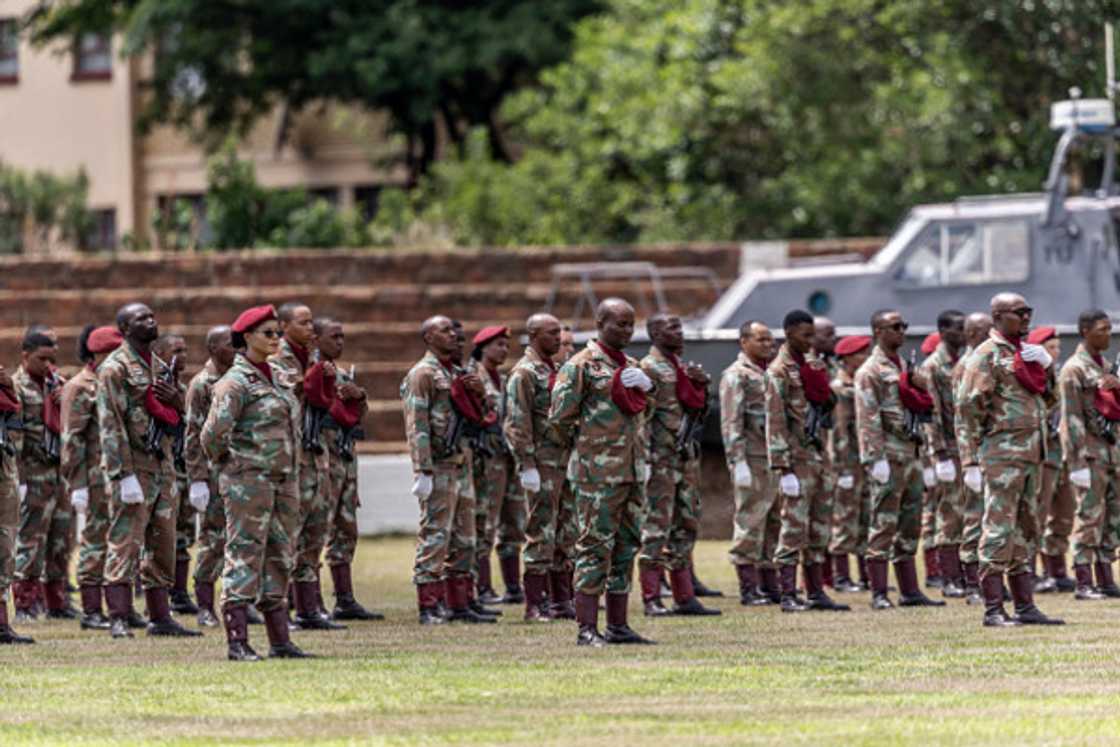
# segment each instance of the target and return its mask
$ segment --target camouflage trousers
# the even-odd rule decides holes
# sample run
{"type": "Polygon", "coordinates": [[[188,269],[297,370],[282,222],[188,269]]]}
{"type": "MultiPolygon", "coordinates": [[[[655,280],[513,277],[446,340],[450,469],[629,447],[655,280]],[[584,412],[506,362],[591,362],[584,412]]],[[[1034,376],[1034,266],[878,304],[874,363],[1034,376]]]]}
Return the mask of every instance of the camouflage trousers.
{"type": "Polygon", "coordinates": [[[476,528],[475,523],[475,501],[470,481],[464,471],[470,468],[455,462],[443,462],[434,464],[432,493],[420,501],[420,513],[413,578],[413,583],[417,585],[433,583],[452,577],[471,576],[475,555],[476,528]]]}
{"type": "Polygon", "coordinates": [[[63,489],[57,465],[46,465],[30,459],[20,463],[20,481],[27,486],[27,492],[21,503],[15,565],[15,578],[28,581],[50,581],[67,579],[70,555],[73,544],[73,514],[68,496],[63,489]]]}
{"type": "MultiPolygon", "coordinates": [[[[925,487],[923,475],[923,490],[921,508],[920,536],[922,547],[929,548],[936,546],[936,537],[939,531],[938,522],[938,509],[941,492],[941,483],[936,484],[932,487],[925,487]]],[[[924,462],[921,468],[924,469],[924,462]]]]}
{"type": "Polygon", "coordinates": [[[221,576],[223,570],[226,540],[226,512],[218,481],[212,479],[209,483],[211,494],[200,524],[193,577],[196,585],[216,583],[221,576]]]}
{"type": "Polygon", "coordinates": [[[962,470],[959,458],[954,456],[952,460],[956,471],[956,478],[951,482],[939,482],[933,490],[937,495],[936,520],[936,534],[932,544],[937,547],[961,545],[964,529],[964,491],[962,470]]]}
{"type": "Polygon", "coordinates": [[[330,484],[333,495],[329,520],[329,534],[327,542],[326,558],[329,565],[347,565],[352,563],[355,556],[358,537],[357,510],[360,504],[358,490],[356,457],[348,462],[332,453],[330,464],[330,484]]]}
{"type": "Polygon", "coordinates": [[[1043,463],[1039,504],[1039,531],[1042,535],[1041,548],[1033,548],[1032,557],[1039,551],[1049,556],[1065,556],[1070,548],[1070,537],[1073,530],[1076,507],[1076,500],[1073,486],[1069,479],[1069,469],[1064,465],[1055,464],[1049,461],[1043,463]]]}
{"type": "Polygon", "coordinates": [[[327,539],[332,508],[329,464],[321,458],[305,458],[301,463],[299,479],[299,518],[293,536],[293,545],[296,549],[295,565],[292,582],[311,583],[319,579],[320,561],[327,539]]]}
{"type": "Polygon", "coordinates": [[[979,558],[978,548],[981,535],[981,529],[984,504],[984,496],[982,492],[975,492],[964,486],[962,481],[962,497],[963,501],[962,522],[962,540],[960,548],[960,558],[962,563],[979,563],[979,558]]]}
{"type": "Polygon", "coordinates": [[[105,582],[105,569],[108,552],[108,538],[110,523],[110,509],[108,496],[105,487],[90,485],[88,506],[85,515],[85,521],[80,538],[77,568],[77,580],[79,586],[102,586],[105,582]]]}
{"type": "Polygon", "coordinates": [[[580,532],[579,527],[578,509],[573,482],[569,479],[564,479],[559,502],[558,516],[556,522],[556,537],[552,571],[573,573],[575,566],[575,552],[580,532]]]}
{"type": "Polygon", "coordinates": [[[1073,565],[1087,565],[1097,561],[1111,563],[1115,558],[1115,535],[1110,525],[1115,523],[1120,513],[1120,497],[1117,490],[1120,474],[1116,465],[1095,460],[1088,463],[1092,480],[1088,489],[1074,487],[1076,502],[1072,537],[1073,565]]]}
{"type": "Polygon", "coordinates": [[[221,606],[256,603],[262,613],[287,608],[287,591],[295,564],[293,537],[299,521],[300,498],[298,481],[291,475],[274,475],[256,469],[220,474],[219,487],[226,518],[225,558],[222,573],[221,606]]]}
{"type": "Polygon", "coordinates": [[[586,594],[597,595],[603,593],[628,593],[631,585],[634,559],[639,549],[641,516],[644,502],[644,489],[638,482],[611,484],[576,482],[575,486],[576,506],[579,525],[579,537],[576,544],[575,577],[575,590],[586,594]]]}
{"type": "Polygon", "coordinates": [[[639,565],[643,567],[658,567],[670,570],[678,570],[690,567],[692,553],[699,531],[700,497],[700,459],[681,460],[678,464],[651,464],[651,476],[646,488],[640,535],[639,565]]]}
{"type": "Polygon", "coordinates": [[[829,539],[831,519],[831,497],[823,465],[819,462],[810,461],[794,465],[794,471],[800,483],[800,493],[795,496],[785,496],[779,491],[781,526],[774,561],[776,566],[819,563],[825,562],[829,539]]]}
{"type": "Polygon", "coordinates": [[[572,504],[571,493],[565,489],[565,473],[563,468],[538,464],[542,487],[538,492],[528,494],[528,515],[526,525],[526,542],[524,552],[524,568],[526,574],[545,575],[551,570],[563,570],[566,564],[571,564],[572,544],[562,545],[563,538],[573,542],[571,528],[564,532],[564,522],[572,523],[572,504]]]}
{"type": "Polygon", "coordinates": [[[196,540],[196,523],[195,518],[197,513],[189,501],[189,485],[187,481],[176,478],[174,482],[174,489],[178,500],[176,530],[176,561],[190,561],[190,549],[196,540]]]}
{"type": "Polygon", "coordinates": [[[527,501],[524,490],[520,487],[512,459],[507,454],[488,457],[476,454],[474,459],[475,515],[477,537],[475,546],[479,557],[487,557],[496,545],[498,557],[513,557],[518,555],[525,540],[525,529],[527,518],[527,501]]]}
{"type": "Polygon", "coordinates": [[[921,463],[917,460],[902,461],[890,458],[890,478],[886,484],[878,484],[866,474],[871,496],[871,516],[866,558],[872,560],[898,561],[916,554],[919,540],[923,497],[923,483],[921,463]]]}
{"type": "Polygon", "coordinates": [[[137,504],[124,504],[120,499],[120,482],[110,482],[108,548],[105,570],[105,585],[132,584],[138,572],[144,589],[169,588],[173,586],[175,565],[175,529],[177,517],[177,500],[172,498],[172,490],[169,478],[164,472],[136,471],[136,475],[144,494],[144,500],[137,504]]]}
{"type": "Polygon", "coordinates": [[[17,481],[15,477],[16,466],[9,456],[2,457],[4,470],[0,473],[0,604],[6,604],[5,596],[13,581],[20,509],[17,481]]]}
{"type": "Polygon", "coordinates": [[[854,554],[863,555],[866,550],[869,534],[871,511],[871,501],[867,481],[858,465],[854,465],[850,473],[853,479],[853,486],[847,489],[836,487],[833,493],[833,504],[830,540],[828,550],[830,554],[854,554]]]}
{"type": "Polygon", "coordinates": [[[1041,463],[1002,461],[983,464],[985,481],[984,510],[979,548],[980,574],[981,578],[996,574],[1018,575],[1030,571],[1028,554],[1037,534],[1037,502],[1040,489],[1041,463]]]}
{"type": "Polygon", "coordinates": [[[734,487],[734,507],[732,544],[729,553],[729,560],[734,565],[753,565],[763,567],[772,567],[781,527],[781,508],[776,483],[766,458],[748,457],[748,464],[752,478],[751,487],[734,487]]]}

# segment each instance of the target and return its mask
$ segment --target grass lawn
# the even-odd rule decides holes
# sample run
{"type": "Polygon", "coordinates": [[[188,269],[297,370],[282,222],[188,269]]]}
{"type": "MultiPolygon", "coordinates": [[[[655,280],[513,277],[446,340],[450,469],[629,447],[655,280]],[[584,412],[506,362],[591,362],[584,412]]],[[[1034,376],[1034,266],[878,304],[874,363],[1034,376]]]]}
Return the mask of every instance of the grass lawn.
{"type": "MultiPolygon", "coordinates": [[[[983,630],[979,609],[954,600],[947,609],[870,612],[866,594],[844,595],[854,612],[783,615],[775,608],[740,608],[723,542],[702,542],[696,555],[701,577],[730,596],[714,602],[725,611],[721,618],[646,621],[632,596],[632,624],[661,645],[590,650],[575,648],[575,623],[523,624],[519,608],[509,607],[499,625],[418,627],[409,577],[413,544],[405,538],[363,541],[355,574],[360,600],[388,614],[385,623],[354,623],[347,631],[295,633],[297,643],[323,658],[305,662],[227,663],[221,630],[187,642],[145,638],[123,643],[79,630],[76,623],[42,623],[19,627],[40,642],[32,647],[0,647],[0,744],[200,744],[313,742],[319,744],[581,744],[642,745],[792,743],[821,744],[1106,744],[1120,740],[1120,602],[1073,602],[1071,595],[1039,597],[1043,610],[1066,617],[1067,627],[983,630]]],[[[267,650],[262,627],[252,627],[254,643],[267,650]]]]}

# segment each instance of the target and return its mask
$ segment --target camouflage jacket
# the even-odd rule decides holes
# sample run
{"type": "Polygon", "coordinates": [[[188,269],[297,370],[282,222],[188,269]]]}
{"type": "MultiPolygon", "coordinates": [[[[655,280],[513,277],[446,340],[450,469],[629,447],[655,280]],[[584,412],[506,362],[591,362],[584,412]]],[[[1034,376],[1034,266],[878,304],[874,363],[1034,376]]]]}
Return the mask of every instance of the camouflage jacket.
{"type": "MultiPolygon", "coordinates": [[[[639,466],[645,463],[649,447],[644,424],[651,407],[634,416],[626,415],[617,407],[611,397],[612,378],[618,366],[601,348],[598,340],[592,340],[560,369],[553,392],[550,416],[563,444],[572,444],[578,461],[575,475],[577,482],[613,485],[639,481],[639,466]]],[[[627,355],[627,366],[638,366],[637,361],[627,355]]]]}
{"type": "Polygon", "coordinates": [[[463,455],[458,443],[449,443],[456,415],[451,398],[452,375],[430,350],[407,374],[400,388],[400,394],[403,402],[406,432],[414,472],[430,472],[437,463],[463,463],[463,455]]]}
{"type": "MultiPolygon", "coordinates": [[[[322,431],[322,442],[331,461],[338,459],[342,453],[341,445],[344,435],[340,425],[334,419],[328,415],[323,424],[322,431]]],[[[336,360],[336,383],[340,387],[344,384],[356,383],[356,378],[340,366],[336,360]]],[[[353,441],[364,439],[365,435],[360,420],[348,437],[353,441]]]]}
{"type": "Polygon", "coordinates": [[[737,358],[722,374],[719,387],[721,430],[727,463],[730,469],[737,462],[752,458],[767,458],[766,419],[766,395],[768,374],[765,369],[757,365],[745,353],[740,352],[737,358]]]}
{"type": "Polygon", "coordinates": [[[920,366],[920,370],[927,385],[927,389],[933,400],[933,411],[931,421],[923,426],[927,447],[931,458],[936,457],[937,452],[943,451],[953,458],[959,456],[955,431],[955,412],[953,374],[959,361],[954,361],[946,344],[942,342],[933,354],[926,358],[920,366]]]}
{"type": "Polygon", "coordinates": [[[466,368],[467,373],[474,374],[482,381],[485,391],[485,400],[487,409],[498,414],[495,425],[483,432],[479,437],[487,449],[496,457],[508,457],[509,453],[502,429],[507,409],[507,400],[506,395],[508,383],[508,373],[498,372],[498,382],[495,383],[489,372],[481,362],[471,359],[466,368]]]}
{"type": "Polygon", "coordinates": [[[191,380],[188,386],[186,397],[186,428],[184,446],[184,454],[189,480],[193,482],[205,481],[209,482],[216,479],[216,472],[212,469],[201,442],[201,432],[210,411],[214,386],[221,377],[213,360],[208,360],[204,367],[191,380]]]}
{"type": "MultiPolygon", "coordinates": [[[[646,425],[650,443],[651,463],[679,468],[685,459],[678,449],[678,434],[687,414],[676,392],[677,374],[673,361],[664,353],[654,346],[640,362],[640,366],[654,384],[654,389],[647,394],[650,399],[649,418],[646,425]]],[[[698,417],[704,417],[702,412],[698,417]]]]}
{"type": "Polygon", "coordinates": [[[137,471],[171,473],[171,439],[162,438],[160,452],[154,455],[147,449],[146,438],[151,418],[145,407],[145,396],[155,377],[152,367],[159,361],[153,353],[150,365],[126,341],[110,354],[98,369],[97,407],[102,451],[102,465],[108,479],[114,481],[137,471]]]}
{"type": "Polygon", "coordinates": [[[877,344],[868,359],[858,369],[854,378],[855,392],[855,408],[860,457],[862,464],[870,464],[885,458],[906,462],[917,457],[918,446],[910,439],[907,429],[907,409],[903,406],[899,389],[900,374],[909,369],[907,363],[900,358],[897,365],[877,344]]]}
{"type": "MultiPolygon", "coordinates": [[[[291,389],[296,395],[300,404],[299,414],[302,433],[303,419],[307,405],[303,389],[303,384],[306,371],[290,342],[282,337],[277,353],[269,357],[268,361],[273,371],[274,380],[283,379],[284,386],[291,389]]],[[[329,467],[329,456],[325,450],[320,454],[303,450],[302,438],[296,444],[302,465],[309,469],[314,468],[325,472],[329,467]]],[[[309,350],[309,366],[315,357],[313,352],[309,350]]]]}
{"type": "Polygon", "coordinates": [[[1059,389],[1061,418],[1059,428],[1061,451],[1070,469],[1074,471],[1087,467],[1090,460],[1105,463],[1117,463],[1117,447],[1108,443],[1102,436],[1101,418],[1094,405],[1094,397],[1101,380],[1108,372],[1104,365],[1099,365],[1081,343],[1075,353],[1063,366],[1057,380],[1059,389]]]}
{"type": "Polygon", "coordinates": [[[69,491],[85,488],[105,488],[107,483],[101,464],[101,451],[96,408],[97,374],[87,365],[64,385],[62,392],[61,416],[62,420],[61,454],[61,475],[69,491]]]}
{"type": "Polygon", "coordinates": [[[541,465],[563,470],[568,458],[567,449],[562,445],[549,418],[551,395],[549,383],[553,370],[531,346],[513,369],[508,378],[506,402],[507,406],[503,427],[507,442],[520,470],[532,469],[541,465]]]}
{"type": "Polygon", "coordinates": [[[967,361],[958,393],[958,441],[962,463],[967,466],[983,463],[1006,461],[1040,462],[1045,456],[1047,433],[1047,404],[1043,396],[1028,391],[1015,377],[1013,370],[1016,347],[993,328],[988,339],[978,346],[967,361]]]}
{"type": "Polygon", "coordinates": [[[828,437],[828,450],[831,461],[837,471],[846,473],[857,469],[860,464],[858,433],[856,423],[854,378],[842,366],[830,385],[836,398],[836,405],[833,414],[833,426],[828,437]]]}
{"type": "Polygon", "coordinates": [[[273,370],[273,382],[269,382],[251,362],[239,353],[231,367],[213,386],[212,401],[200,434],[201,445],[211,464],[225,475],[251,470],[298,479],[300,442],[302,424],[298,399],[288,380],[273,370]]]}
{"type": "MultiPolygon", "coordinates": [[[[821,463],[823,454],[809,441],[806,429],[810,408],[802,383],[798,364],[787,344],[783,344],[775,358],[768,367],[766,398],[766,427],[769,463],[773,469],[792,469],[794,464],[805,462],[821,463]]],[[[812,351],[805,354],[806,361],[816,369],[825,367],[812,351]]]]}
{"type": "MultiPolygon", "coordinates": [[[[41,464],[50,464],[52,460],[48,458],[44,445],[45,426],[44,421],[44,402],[47,395],[47,386],[36,383],[22,364],[12,376],[15,392],[21,404],[22,429],[18,438],[14,443],[17,447],[20,461],[30,459],[41,464]]],[[[60,375],[58,381],[64,381],[60,375]]]]}

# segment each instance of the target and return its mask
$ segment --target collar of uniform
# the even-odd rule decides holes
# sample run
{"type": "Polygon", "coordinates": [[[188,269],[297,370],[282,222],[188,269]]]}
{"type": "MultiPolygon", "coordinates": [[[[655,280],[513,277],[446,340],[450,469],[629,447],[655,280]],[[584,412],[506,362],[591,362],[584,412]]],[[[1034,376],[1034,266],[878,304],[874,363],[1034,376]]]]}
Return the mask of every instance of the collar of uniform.
{"type": "MultiPolygon", "coordinates": [[[[602,342],[601,344],[598,339],[594,339],[588,342],[587,347],[596,358],[605,363],[613,370],[618,367],[614,360],[604,351],[602,342]]],[[[630,361],[623,351],[623,356],[626,357],[628,365],[630,361]]]]}
{"type": "Polygon", "coordinates": [[[532,366],[543,366],[554,371],[558,368],[555,364],[550,361],[547,361],[536,349],[531,346],[528,346],[525,351],[524,356],[532,366]]]}
{"type": "Polygon", "coordinates": [[[150,373],[154,364],[157,359],[153,352],[151,355],[151,363],[145,360],[135,348],[125,339],[120,348],[125,350],[125,354],[131,357],[133,361],[150,373]]]}
{"type": "Polygon", "coordinates": [[[235,360],[230,370],[237,370],[247,377],[251,376],[256,378],[271,386],[276,386],[276,369],[273,370],[273,381],[269,381],[264,376],[260,369],[255,366],[244,354],[240,353],[236,355],[235,360]]]}
{"type": "Polygon", "coordinates": [[[216,379],[220,377],[218,371],[216,362],[211,358],[206,361],[206,363],[203,370],[208,377],[212,379],[216,379]]]}
{"type": "Polygon", "coordinates": [[[651,345],[650,349],[649,356],[663,361],[675,367],[678,361],[674,360],[677,356],[672,356],[663,352],[655,345],[651,345]]]}
{"type": "Polygon", "coordinates": [[[905,365],[900,355],[898,364],[893,361],[877,343],[873,349],[871,358],[880,364],[885,364],[895,368],[900,371],[905,371],[905,365]]]}
{"type": "Polygon", "coordinates": [[[737,362],[742,366],[757,373],[765,373],[765,368],[756,364],[745,352],[740,351],[737,358],[737,362]]]}
{"type": "Polygon", "coordinates": [[[1012,351],[1017,351],[1016,346],[1000,333],[994,326],[989,333],[989,339],[998,345],[1007,348],[1012,351]]]}
{"type": "MultiPolygon", "coordinates": [[[[1086,347],[1084,342],[1080,342],[1075,352],[1075,356],[1081,356],[1087,363],[1095,368],[1102,373],[1106,372],[1104,365],[1099,364],[1093,356],[1089,352],[1086,347]]],[[[1102,355],[1102,361],[1104,360],[1102,355]]]]}

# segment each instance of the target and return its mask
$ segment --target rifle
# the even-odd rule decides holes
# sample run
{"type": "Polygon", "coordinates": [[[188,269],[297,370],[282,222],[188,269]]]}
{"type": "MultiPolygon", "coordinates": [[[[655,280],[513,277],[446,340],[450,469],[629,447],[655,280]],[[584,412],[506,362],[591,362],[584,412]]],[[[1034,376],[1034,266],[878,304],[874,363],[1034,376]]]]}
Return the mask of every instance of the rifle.
{"type": "MultiPolygon", "coordinates": [[[[173,439],[174,456],[177,468],[183,457],[183,440],[185,433],[185,425],[181,419],[178,425],[173,428],[158,421],[154,416],[150,416],[148,428],[145,437],[145,446],[149,453],[157,457],[162,455],[162,441],[165,436],[173,439]]],[[[157,375],[159,380],[174,387],[177,383],[175,371],[177,367],[177,356],[173,356],[170,363],[163,363],[159,358],[163,370],[157,375]]],[[[183,462],[183,471],[185,471],[185,462],[183,462]]]]}
{"type": "Polygon", "coordinates": [[[9,455],[13,457],[17,456],[16,448],[9,436],[9,431],[23,430],[23,425],[22,418],[19,413],[12,412],[0,414],[0,449],[9,455]]]}
{"type": "Polygon", "coordinates": [[[707,413],[707,407],[703,411],[693,412],[686,409],[676,435],[676,451],[682,456],[689,459],[695,458],[699,453],[699,448],[703,433],[705,417],[707,413]]]}
{"type": "MultiPolygon", "coordinates": [[[[1094,407],[1092,407],[1089,416],[1089,420],[1104,441],[1110,445],[1116,445],[1117,441],[1117,436],[1115,430],[1115,423],[1106,418],[1094,407]]],[[[1120,370],[1120,354],[1119,352],[1108,372],[1115,377],[1120,370]]]]}
{"type": "MultiPolygon", "coordinates": [[[[932,417],[931,413],[919,413],[912,411],[908,408],[904,408],[906,414],[904,419],[907,436],[910,441],[916,444],[922,444],[924,440],[921,431],[921,425],[932,422],[932,417]]],[[[911,350],[908,361],[908,371],[913,372],[916,368],[917,362],[916,358],[917,350],[911,350]]]]}
{"type": "MultiPolygon", "coordinates": [[[[44,426],[43,447],[48,462],[54,464],[59,463],[61,452],[61,434],[53,432],[44,426]]],[[[55,370],[51,369],[45,381],[46,385],[46,390],[45,397],[49,397],[55,390],[63,385],[55,370]]]]}

